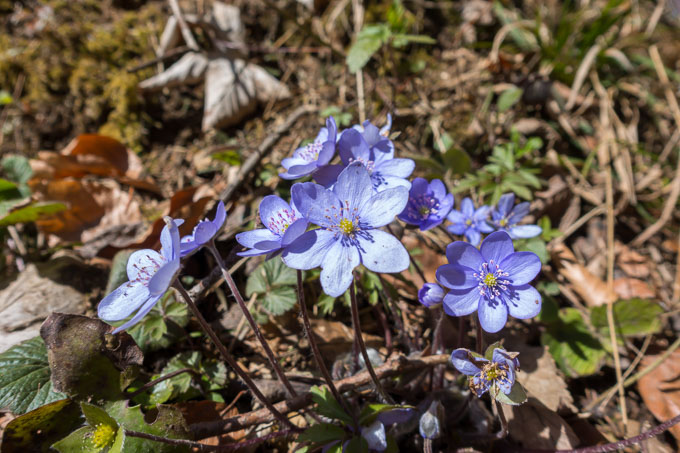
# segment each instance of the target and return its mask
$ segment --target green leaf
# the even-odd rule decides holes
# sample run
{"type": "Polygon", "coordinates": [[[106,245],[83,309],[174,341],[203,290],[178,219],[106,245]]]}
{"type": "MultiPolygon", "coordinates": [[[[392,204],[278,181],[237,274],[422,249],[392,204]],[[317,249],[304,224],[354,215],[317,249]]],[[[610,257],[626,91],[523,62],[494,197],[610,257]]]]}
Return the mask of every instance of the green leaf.
{"type": "Polygon", "coordinates": [[[349,425],[353,424],[353,420],[351,416],[345,412],[341,406],[334,397],[329,389],[325,387],[319,387],[315,386],[310,389],[313,401],[318,405],[318,412],[322,415],[342,422],[349,425]]]}
{"type": "Polygon", "coordinates": [[[53,444],[51,447],[61,453],[70,453],[74,452],[83,453],[100,453],[102,449],[94,445],[91,439],[95,429],[91,426],[84,426],[74,431],[64,438],[53,444]]]}
{"type": "Polygon", "coordinates": [[[212,159],[220,161],[232,166],[241,166],[242,160],[240,154],[235,150],[227,150],[212,154],[211,157],[212,159]]]}
{"type": "MultiPolygon", "coordinates": [[[[662,307],[651,301],[637,298],[628,300],[621,300],[614,303],[613,308],[614,321],[617,335],[630,336],[642,336],[659,332],[662,326],[660,316],[664,311],[662,307]]],[[[595,307],[591,309],[591,324],[602,333],[604,337],[609,338],[609,327],[606,312],[606,305],[595,307]]]]}
{"type": "Polygon", "coordinates": [[[81,409],[86,420],[88,425],[92,427],[96,427],[101,424],[108,425],[117,429],[118,425],[116,421],[102,408],[85,402],[81,402],[81,409]]]}
{"type": "Polygon", "coordinates": [[[318,306],[324,316],[329,314],[334,310],[335,301],[338,299],[329,295],[322,293],[319,297],[316,305],[318,306]]]}
{"type": "Polygon", "coordinates": [[[186,305],[175,298],[174,292],[168,291],[163,297],[141,321],[127,331],[134,339],[137,344],[146,352],[167,348],[187,335],[183,328],[188,324],[189,318],[188,309],[186,305]]]}
{"type": "Polygon", "coordinates": [[[372,24],[370,25],[365,25],[359,33],[355,42],[349,50],[346,58],[346,62],[351,73],[355,73],[364,67],[373,55],[391,36],[391,32],[387,25],[383,24],[372,24]]]}
{"type": "Polygon", "coordinates": [[[17,200],[23,198],[23,197],[18,187],[14,182],[4,179],[0,178],[0,201],[17,200]]]}
{"type": "Polygon", "coordinates": [[[166,402],[171,399],[182,401],[187,400],[208,392],[221,389],[227,382],[227,369],[223,363],[203,358],[201,353],[197,351],[181,353],[172,358],[162,370],[159,377],[185,368],[194,369],[195,373],[185,372],[163,381],[155,386],[149,401],[153,405],[166,402]],[[201,378],[197,379],[198,374],[201,378]]]}
{"type": "Polygon", "coordinates": [[[442,157],[446,168],[450,169],[454,175],[463,175],[469,172],[471,168],[471,160],[469,154],[463,150],[454,147],[449,149],[442,157]]]}
{"type": "Polygon", "coordinates": [[[82,424],[81,412],[79,405],[69,399],[63,399],[45,405],[24,414],[12,420],[5,428],[2,438],[1,452],[6,453],[47,452],[52,444],[68,435],[82,424]]]}
{"type": "Polygon", "coordinates": [[[599,370],[606,353],[600,341],[592,335],[578,310],[573,308],[565,308],[558,311],[559,321],[549,324],[541,339],[542,344],[547,345],[551,354],[560,368],[569,376],[574,377],[590,375],[595,373],[599,370]]]}
{"type": "Polygon", "coordinates": [[[404,34],[399,33],[391,35],[395,42],[395,46],[400,47],[407,44],[411,43],[420,44],[435,44],[438,42],[429,36],[424,35],[404,34]]]}
{"type": "Polygon", "coordinates": [[[499,341],[493,343],[487,347],[484,354],[484,358],[490,361],[492,360],[494,350],[498,348],[502,348],[501,342],[499,341]]]}
{"type": "Polygon", "coordinates": [[[21,223],[34,222],[44,215],[48,215],[60,212],[66,209],[65,205],[61,203],[41,202],[36,202],[24,207],[17,209],[0,219],[0,227],[21,223]]]}
{"type": "Polygon", "coordinates": [[[295,305],[297,299],[295,289],[290,285],[296,285],[297,281],[296,271],[286,266],[279,257],[266,261],[259,266],[255,270],[248,278],[246,288],[246,296],[250,297],[254,294],[261,295],[260,300],[264,308],[274,315],[279,315],[284,313],[290,309],[295,305]]]}
{"type": "Polygon", "coordinates": [[[401,405],[395,405],[375,403],[368,403],[362,410],[359,416],[359,424],[363,426],[370,425],[374,421],[376,417],[382,413],[394,410],[401,409],[411,409],[413,406],[401,405]]]}
{"type": "Polygon", "coordinates": [[[522,241],[517,241],[516,250],[519,251],[527,251],[535,253],[539,257],[540,261],[544,264],[548,263],[550,259],[550,256],[547,250],[546,244],[540,235],[539,236],[522,241]]]}
{"type": "Polygon", "coordinates": [[[0,407],[8,407],[14,414],[22,414],[54,401],[62,399],[66,396],[53,390],[50,378],[50,372],[46,348],[42,338],[36,337],[20,343],[14,346],[0,355],[0,407]]]}
{"type": "Polygon", "coordinates": [[[349,452],[356,453],[369,453],[368,442],[361,436],[356,436],[349,441],[343,451],[349,452]]]}
{"type": "Polygon", "coordinates": [[[333,441],[344,439],[345,434],[345,430],[336,425],[328,423],[320,423],[311,426],[298,436],[298,442],[310,441],[320,445],[325,445],[333,441]]]}
{"type": "MultiPolygon", "coordinates": [[[[190,439],[191,437],[184,419],[179,409],[165,405],[157,405],[157,414],[151,423],[145,422],[145,415],[141,410],[141,406],[128,407],[128,402],[124,400],[110,404],[107,408],[107,413],[121,426],[125,429],[173,439],[190,439]]],[[[140,438],[124,437],[121,451],[139,453],[188,453],[190,449],[184,446],[174,446],[140,438]]]]}
{"type": "MultiPolygon", "coordinates": [[[[24,156],[18,155],[9,155],[2,159],[1,165],[5,174],[10,180],[20,184],[25,184],[32,176],[33,172],[28,159],[24,156]]],[[[25,197],[28,194],[24,194],[25,197]]]]}
{"type": "Polygon", "coordinates": [[[528,398],[525,390],[521,384],[517,381],[515,381],[510,393],[506,395],[505,393],[501,391],[497,386],[494,386],[491,391],[493,397],[499,402],[503,404],[514,405],[520,405],[524,403],[528,398]]]}
{"type": "Polygon", "coordinates": [[[521,99],[523,92],[522,88],[516,87],[512,87],[502,92],[497,101],[498,111],[502,113],[508,110],[513,106],[521,99]]]}

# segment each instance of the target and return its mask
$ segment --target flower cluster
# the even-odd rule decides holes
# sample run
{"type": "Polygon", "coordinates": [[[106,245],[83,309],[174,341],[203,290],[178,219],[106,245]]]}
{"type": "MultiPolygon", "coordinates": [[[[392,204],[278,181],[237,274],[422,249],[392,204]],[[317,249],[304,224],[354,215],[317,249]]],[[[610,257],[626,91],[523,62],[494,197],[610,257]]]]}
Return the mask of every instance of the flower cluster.
{"type": "Polygon", "coordinates": [[[112,322],[122,321],[135,313],[128,321],[114,330],[114,334],[129,328],[140,322],[143,317],[148,314],[175,281],[180,269],[180,259],[190,255],[204,245],[210,242],[221,229],[226,219],[224,204],[220,202],[217,207],[215,219],[200,221],[191,234],[180,239],[178,228],[184,220],[165,217],[166,225],[163,229],[160,236],[161,248],[160,252],[150,249],[137,250],[129,257],[126,270],[129,281],[120,286],[102,300],[98,306],[98,316],[105,321],[112,322]]]}

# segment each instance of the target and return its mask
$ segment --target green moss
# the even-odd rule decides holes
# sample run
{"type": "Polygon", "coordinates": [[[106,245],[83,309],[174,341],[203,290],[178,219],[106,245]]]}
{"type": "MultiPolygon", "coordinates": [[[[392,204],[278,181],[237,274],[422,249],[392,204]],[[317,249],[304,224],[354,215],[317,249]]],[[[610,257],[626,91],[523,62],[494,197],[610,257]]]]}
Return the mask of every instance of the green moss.
{"type": "Polygon", "coordinates": [[[22,101],[29,104],[34,112],[49,111],[56,103],[71,110],[71,125],[74,130],[94,132],[98,130],[119,139],[135,150],[140,150],[144,142],[144,131],[149,120],[144,113],[144,100],[137,92],[137,83],[152,74],[152,69],[129,74],[127,69],[154,57],[150,38],[159,34],[166,18],[157,4],[148,4],[135,11],[122,13],[102,11],[99,0],[85,0],[77,2],[61,0],[51,0],[44,2],[54,9],[54,17],[39,34],[32,38],[17,34],[0,33],[0,87],[11,90],[21,73],[26,76],[22,101]]]}

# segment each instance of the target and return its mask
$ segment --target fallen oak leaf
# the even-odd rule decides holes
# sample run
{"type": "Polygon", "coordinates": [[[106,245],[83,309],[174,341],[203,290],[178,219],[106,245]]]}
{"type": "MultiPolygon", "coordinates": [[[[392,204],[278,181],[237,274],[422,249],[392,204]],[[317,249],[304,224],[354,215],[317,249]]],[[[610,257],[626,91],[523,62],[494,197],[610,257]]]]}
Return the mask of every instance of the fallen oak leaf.
{"type": "MultiPolygon", "coordinates": [[[[663,422],[671,419],[676,416],[680,415],[680,389],[677,384],[677,381],[680,376],[680,350],[675,350],[667,359],[662,361],[653,372],[648,373],[638,380],[638,390],[646,406],[658,421],[663,422]]],[[[642,360],[640,364],[641,369],[644,369],[655,361],[659,357],[655,355],[653,356],[645,356],[642,360]]],[[[680,441],[680,425],[676,425],[668,429],[676,440],[680,441]]]]}

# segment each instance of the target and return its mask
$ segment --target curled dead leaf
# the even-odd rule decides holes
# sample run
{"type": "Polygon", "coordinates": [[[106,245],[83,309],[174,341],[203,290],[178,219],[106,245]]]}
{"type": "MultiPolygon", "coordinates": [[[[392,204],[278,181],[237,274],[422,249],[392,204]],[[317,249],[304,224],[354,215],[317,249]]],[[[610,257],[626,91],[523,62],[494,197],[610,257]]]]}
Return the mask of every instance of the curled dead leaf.
{"type": "Polygon", "coordinates": [[[529,397],[527,402],[519,406],[501,405],[502,409],[508,421],[510,438],[521,444],[524,448],[533,449],[574,449],[579,443],[579,438],[566,421],[559,415],[545,406],[537,398],[529,397]]]}
{"type": "Polygon", "coordinates": [[[563,244],[557,244],[552,251],[552,258],[560,274],[569,281],[573,289],[583,300],[587,306],[592,307],[603,305],[617,300],[618,298],[615,292],[608,289],[606,283],[580,264],[569,248],[563,244]]]}
{"type": "MultiPolygon", "coordinates": [[[[664,422],[676,416],[680,415],[680,387],[678,387],[677,382],[680,377],[680,350],[675,350],[666,360],[662,361],[654,371],[643,376],[638,382],[638,390],[645,404],[650,411],[659,422],[664,422]]],[[[658,359],[659,355],[650,355],[643,358],[640,365],[641,369],[644,369],[658,359]]],[[[672,435],[680,442],[680,425],[675,425],[669,429],[672,435]]]]}
{"type": "Polygon", "coordinates": [[[622,278],[614,279],[614,289],[617,295],[621,299],[632,299],[636,298],[647,299],[652,299],[656,297],[656,294],[652,287],[645,281],[634,278],[622,278]]]}

